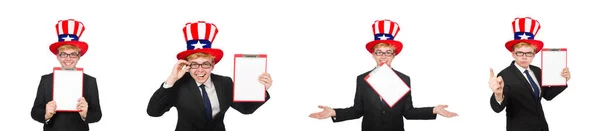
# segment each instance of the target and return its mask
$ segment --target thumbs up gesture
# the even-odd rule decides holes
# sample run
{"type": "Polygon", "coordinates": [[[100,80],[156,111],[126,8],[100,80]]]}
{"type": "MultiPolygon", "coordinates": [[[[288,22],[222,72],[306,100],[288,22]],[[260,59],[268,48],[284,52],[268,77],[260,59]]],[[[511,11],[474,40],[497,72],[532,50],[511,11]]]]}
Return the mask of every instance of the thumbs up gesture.
{"type": "Polygon", "coordinates": [[[494,72],[493,69],[490,68],[490,75],[489,86],[492,91],[493,91],[496,96],[502,96],[503,94],[504,83],[502,77],[500,76],[496,77],[494,72]]]}

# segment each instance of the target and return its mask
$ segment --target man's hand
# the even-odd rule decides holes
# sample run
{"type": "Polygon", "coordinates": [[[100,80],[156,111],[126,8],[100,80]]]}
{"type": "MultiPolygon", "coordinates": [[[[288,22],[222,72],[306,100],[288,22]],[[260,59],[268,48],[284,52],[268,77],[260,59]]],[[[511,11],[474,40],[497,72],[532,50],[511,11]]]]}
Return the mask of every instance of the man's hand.
{"type": "Polygon", "coordinates": [[[490,89],[494,92],[495,95],[497,100],[499,101],[503,100],[503,92],[504,84],[503,80],[501,76],[496,77],[494,72],[493,69],[490,68],[490,74],[489,85],[490,89]]]}
{"type": "Polygon", "coordinates": [[[189,62],[188,62],[184,60],[179,60],[174,66],[171,74],[168,78],[166,82],[168,85],[173,84],[178,80],[190,69],[189,62]]]}
{"type": "Polygon", "coordinates": [[[267,91],[271,86],[272,84],[272,80],[271,77],[269,73],[263,73],[258,79],[260,83],[262,83],[266,88],[267,91]]]}
{"type": "Polygon", "coordinates": [[[566,78],[567,82],[570,78],[570,72],[568,68],[569,67],[565,67],[562,72],[561,75],[562,77],[566,78]]]}
{"type": "Polygon", "coordinates": [[[325,106],[319,105],[318,107],[322,109],[323,109],[323,111],[310,114],[309,117],[317,119],[325,119],[327,118],[336,116],[335,110],[332,109],[332,108],[325,106]]]}
{"type": "Polygon", "coordinates": [[[45,116],[45,120],[49,120],[55,113],[56,115],[56,105],[55,101],[51,101],[47,103],[46,106],[45,116]]]}
{"type": "Polygon", "coordinates": [[[82,97],[78,100],[77,109],[81,111],[79,111],[80,116],[84,119],[87,117],[88,108],[88,104],[84,97],[82,97]]]}
{"type": "Polygon", "coordinates": [[[433,108],[433,112],[434,114],[438,114],[445,117],[449,118],[453,117],[458,116],[458,114],[453,112],[447,111],[448,110],[444,109],[448,107],[448,105],[438,105],[433,108]]]}

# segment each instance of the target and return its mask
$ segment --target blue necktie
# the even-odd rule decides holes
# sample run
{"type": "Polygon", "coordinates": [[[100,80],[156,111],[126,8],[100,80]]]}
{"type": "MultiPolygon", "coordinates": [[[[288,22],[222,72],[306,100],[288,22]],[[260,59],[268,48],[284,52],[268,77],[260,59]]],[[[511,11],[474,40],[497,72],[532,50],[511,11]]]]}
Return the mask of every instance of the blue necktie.
{"type": "Polygon", "coordinates": [[[204,109],[207,119],[210,120],[212,119],[212,107],[210,101],[210,100],[206,91],[205,86],[203,83],[202,85],[198,86],[201,88],[203,100],[204,105],[204,109]]]}
{"type": "Polygon", "coordinates": [[[537,101],[539,98],[539,89],[537,85],[534,81],[533,79],[528,72],[528,70],[525,70],[524,73],[526,74],[530,84],[532,87],[534,91],[534,95],[537,101]]]}

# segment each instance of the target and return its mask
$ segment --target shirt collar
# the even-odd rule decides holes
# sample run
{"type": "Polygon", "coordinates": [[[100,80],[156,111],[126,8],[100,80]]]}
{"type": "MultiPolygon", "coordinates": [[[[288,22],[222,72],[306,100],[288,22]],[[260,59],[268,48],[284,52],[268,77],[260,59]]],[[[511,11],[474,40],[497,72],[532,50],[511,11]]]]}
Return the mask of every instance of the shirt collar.
{"type": "Polygon", "coordinates": [[[525,73],[523,72],[530,69],[526,69],[520,66],[516,63],[516,62],[515,60],[514,66],[516,66],[521,73],[525,73]]]}

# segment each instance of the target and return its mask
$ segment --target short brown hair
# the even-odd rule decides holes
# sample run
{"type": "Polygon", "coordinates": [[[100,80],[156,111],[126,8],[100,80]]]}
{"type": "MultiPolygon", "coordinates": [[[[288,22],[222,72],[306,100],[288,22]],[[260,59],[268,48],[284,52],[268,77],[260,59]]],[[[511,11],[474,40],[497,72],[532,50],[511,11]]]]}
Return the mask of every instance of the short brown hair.
{"type": "Polygon", "coordinates": [[[397,47],[392,46],[391,44],[385,43],[381,42],[383,43],[379,43],[374,46],[372,50],[375,51],[375,49],[383,47],[388,47],[393,49],[391,50],[395,52],[396,48],[397,47]]]}
{"type": "Polygon", "coordinates": [[[207,53],[206,53],[198,52],[200,53],[195,53],[188,56],[186,58],[187,61],[192,60],[199,58],[202,58],[211,59],[214,63],[214,59],[215,57],[207,53]]]}
{"type": "Polygon", "coordinates": [[[57,48],[57,51],[60,52],[66,50],[72,49],[73,50],[77,50],[75,51],[80,52],[81,50],[81,49],[73,45],[67,44],[65,45],[63,45],[57,48]]]}
{"type": "Polygon", "coordinates": [[[520,42],[516,44],[513,46],[513,51],[518,48],[525,47],[532,47],[534,50],[535,52],[537,49],[538,48],[534,45],[526,42],[520,42]]]}

